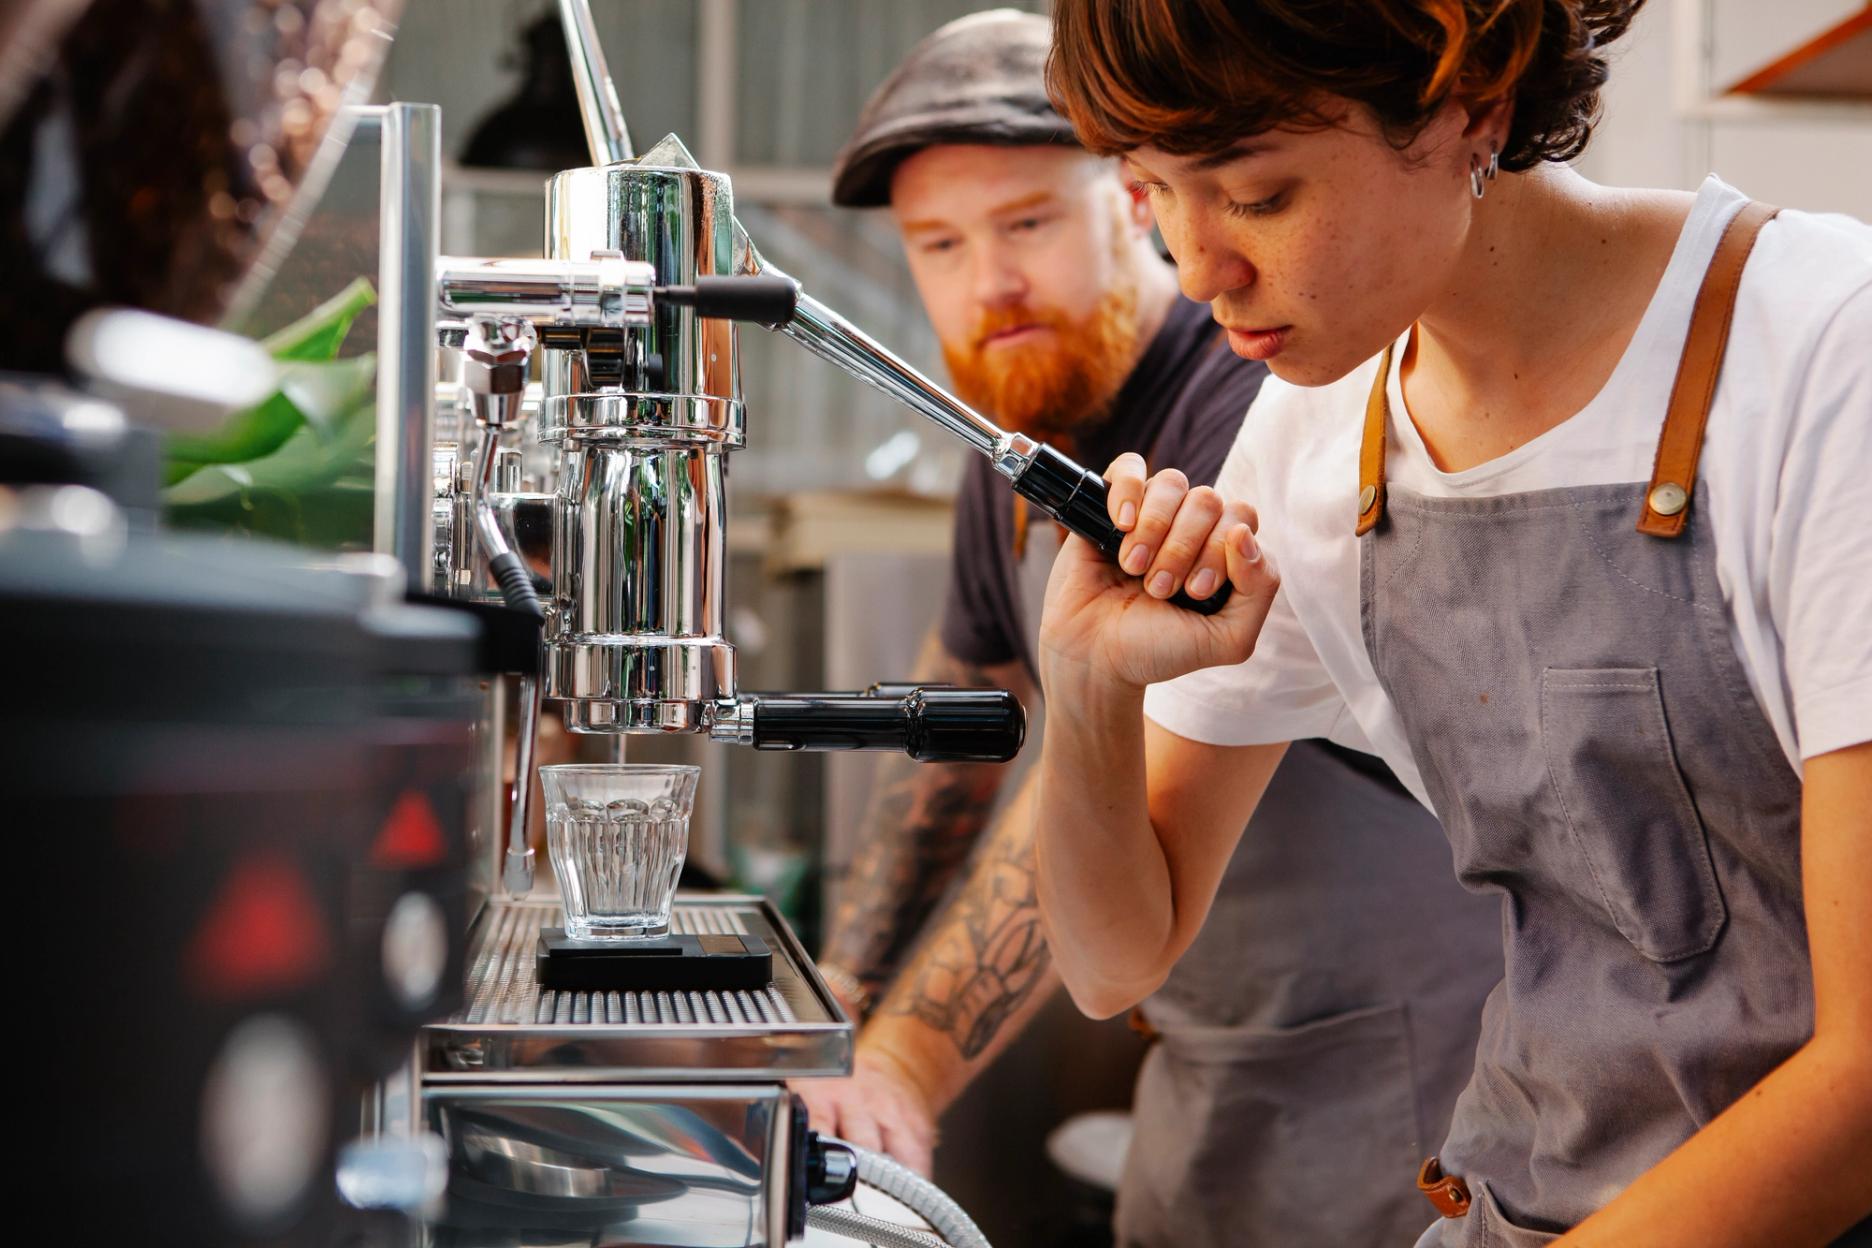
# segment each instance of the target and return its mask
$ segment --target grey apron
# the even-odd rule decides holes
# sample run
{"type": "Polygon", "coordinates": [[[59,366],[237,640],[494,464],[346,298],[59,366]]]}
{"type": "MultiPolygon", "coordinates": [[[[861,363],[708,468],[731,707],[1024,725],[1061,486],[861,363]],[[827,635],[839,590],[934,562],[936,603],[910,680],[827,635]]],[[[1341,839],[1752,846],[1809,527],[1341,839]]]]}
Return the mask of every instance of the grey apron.
{"type": "Polygon", "coordinates": [[[1318,742],[1292,745],[1234,854],[1202,932],[1142,1014],[1159,1037],[1145,1058],[1134,1100],[1134,1137],[1117,1199],[1118,1242],[1130,1248],[1282,1248],[1303,1243],[1349,1248],[1409,1244],[1425,1222],[1423,1203],[1409,1181],[1414,1162],[1442,1135],[1473,1065],[1482,1002],[1502,974],[1500,905],[1465,893],[1452,876],[1448,850],[1435,819],[1404,791],[1360,773],[1318,742]]]}
{"type": "MultiPolygon", "coordinates": [[[[1482,1002],[1502,975],[1500,906],[1465,892],[1453,878],[1447,844],[1435,819],[1397,785],[1373,779],[1316,741],[1292,745],[1232,858],[1203,931],[1141,1013],[1157,1037],[1145,1059],[1133,1100],[1134,1133],[1118,1193],[1117,1240],[1128,1248],[1285,1248],[1298,1242],[1346,1248],[1408,1244],[1424,1224],[1424,1207],[1409,1178],[1416,1161],[1442,1137],[1473,1064],[1482,1002]]],[[[1035,529],[1022,564],[1030,620],[1037,620],[1045,568],[1030,577],[1027,564],[1049,565],[1058,545],[1035,529]]]]}
{"type": "Polygon", "coordinates": [[[1731,641],[1708,524],[1685,524],[1702,427],[1748,242],[1773,210],[1753,209],[1727,231],[1697,303],[1653,481],[1469,499],[1430,498],[1383,486],[1389,351],[1374,386],[1361,465],[1361,597],[1365,641],[1379,680],[1403,719],[1416,761],[1469,888],[1505,894],[1506,977],[1488,999],[1474,1076],[1458,1103],[1450,1136],[1425,1186],[1445,1218],[1423,1242],[1462,1247],[1543,1245],[1602,1206],[1792,1054],[1812,1033],[1812,997],[1799,864],[1801,785],[1751,689],[1731,641]]]}

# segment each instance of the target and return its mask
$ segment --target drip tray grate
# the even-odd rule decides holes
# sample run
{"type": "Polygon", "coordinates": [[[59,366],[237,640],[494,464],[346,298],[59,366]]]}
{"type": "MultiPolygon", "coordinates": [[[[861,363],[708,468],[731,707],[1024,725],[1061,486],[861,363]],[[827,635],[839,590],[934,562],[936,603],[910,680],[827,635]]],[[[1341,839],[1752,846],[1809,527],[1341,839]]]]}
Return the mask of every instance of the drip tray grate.
{"type": "Polygon", "coordinates": [[[852,1033],[784,921],[762,898],[699,896],[678,898],[672,912],[673,933],[753,935],[765,940],[774,953],[774,981],[759,990],[559,991],[540,987],[535,978],[535,955],[541,927],[561,925],[563,911],[554,899],[489,903],[471,932],[464,1011],[424,1031],[425,1078],[630,1079],[735,1079],[847,1073],[852,1033]]]}
{"type": "MultiPolygon", "coordinates": [[[[500,927],[480,949],[469,977],[469,1003],[463,1022],[656,1025],[785,1024],[799,1019],[773,982],[761,990],[709,991],[571,991],[542,988],[536,982],[535,952],[541,928],[560,925],[564,919],[557,906],[510,906],[500,916],[500,927]]],[[[728,906],[700,904],[673,909],[671,925],[672,934],[752,934],[740,914],[728,906]]]]}

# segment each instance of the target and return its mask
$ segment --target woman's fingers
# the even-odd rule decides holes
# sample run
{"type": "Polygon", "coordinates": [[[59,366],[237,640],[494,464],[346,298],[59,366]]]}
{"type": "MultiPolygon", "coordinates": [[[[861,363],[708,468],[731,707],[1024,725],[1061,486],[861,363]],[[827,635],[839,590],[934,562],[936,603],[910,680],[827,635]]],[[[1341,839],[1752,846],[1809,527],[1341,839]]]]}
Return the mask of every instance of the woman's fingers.
{"type": "Polygon", "coordinates": [[[1242,589],[1241,576],[1259,588],[1270,575],[1253,537],[1258,518],[1252,506],[1237,500],[1225,503],[1216,491],[1206,486],[1192,488],[1183,472],[1171,468],[1147,477],[1143,458],[1128,452],[1113,460],[1106,471],[1108,512],[1115,526],[1125,535],[1116,558],[1121,570],[1140,578],[1148,595],[1166,600],[1185,588],[1193,598],[1204,599],[1214,594],[1226,577],[1242,589]],[[1245,539],[1246,548],[1231,545],[1245,539]]]}
{"type": "Polygon", "coordinates": [[[1180,507],[1189,492],[1187,478],[1180,470],[1167,469],[1150,477],[1137,508],[1135,523],[1120,546],[1118,561],[1124,571],[1134,576],[1141,576],[1150,568],[1170,530],[1180,507]]]}
{"type": "Polygon", "coordinates": [[[1108,513],[1115,526],[1122,532],[1129,532],[1135,524],[1139,508],[1145,492],[1147,469],[1144,457],[1132,452],[1125,452],[1111,462],[1104,475],[1109,485],[1107,496],[1108,513]]]}
{"type": "Polygon", "coordinates": [[[1246,524],[1252,529],[1257,520],[1253,509],[1243,502],[1230,501],[1222,505],[1219,517],[1209,529],[1200,554],[1184,582],[1187,592],[1192,599],[1203,600],[1212,596],[1228,576],[1226,544],[1230,534],[1237,525],[1246,524]]]}
{"type": "Polygon", "coordinates": [[[1144,577],[1146,592],[1157,598],[1169,598],[1181,588],[1203,554],[1213,531],[1224,510],[1222,498],[1210,487],[1200,486],[1192,489],[1185,495],[1168,528],[1144,577]]]}
{"type": "Polygon", "coordinates": [[[1252,616],[1257,634],[1279,588],[1278,572],[1259,545],[1251,524],[1244,522],[1229,526],[1224,537],[1224,550],[1228,575],[1235,592],[1230,601],[1223,609],[1224,614],[1241,609],[1252,616]]]}

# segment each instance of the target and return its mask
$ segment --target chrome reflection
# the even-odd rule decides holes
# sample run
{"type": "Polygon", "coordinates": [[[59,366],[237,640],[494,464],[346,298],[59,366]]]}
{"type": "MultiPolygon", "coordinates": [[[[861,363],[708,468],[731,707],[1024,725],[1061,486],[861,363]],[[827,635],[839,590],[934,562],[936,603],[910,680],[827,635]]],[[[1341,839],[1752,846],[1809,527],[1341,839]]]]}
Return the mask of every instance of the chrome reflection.
{"type": "Polygon", "coordinates": [[[785,1209],[776,1207],[774,1170],[787,1170],[784,1146],[791,1123],[784,1089],[770,1085],[713,1089],[675,1087],[607,1088],[577,1102],[549,1095],[493,1094],[470,1090],[429,1094],[429,1123],[446,1142],[449,1177],[443,1212],[431,1222],[431,1243],[448,1245],[601,1243],[678,1244],[702,1246],[777,1245],[784,1242],[785,1209]]]}

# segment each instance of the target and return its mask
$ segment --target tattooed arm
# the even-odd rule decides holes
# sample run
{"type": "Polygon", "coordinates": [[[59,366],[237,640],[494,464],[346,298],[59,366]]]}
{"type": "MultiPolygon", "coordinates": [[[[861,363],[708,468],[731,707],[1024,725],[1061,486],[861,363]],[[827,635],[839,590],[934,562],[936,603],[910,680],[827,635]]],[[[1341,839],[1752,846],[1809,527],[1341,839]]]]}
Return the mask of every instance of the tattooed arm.
{"type": "Polygon", "coordinates": [[[1044,942],[1037,899],[1031,805],[1038,781],[1031,773],[976,855],[960,890],[938,915],[859,1038],[851,1080],[802,1080],[794,1086],[806,1099],[815,1126],[864,1146],[881,1149],[927,1174],[932,1158],[936,1118],[1024,1027],[1060,983],[1044,942]]]}
{"type": "MultiPolygon", "coordinates": [[[[988,820],[1008,769],[994,764],[918,764],[904,758],[884,762],[863,825],[863,835],[835,911],[821,961],[854,978],[874,1001],[915,942],[923,926],[967,860],[988,820]]],[[[916,668],[915,680],[1006,688],[1027,704],[1033,699],[1032,683],[1019,663],[979,667],[950,656],[933,632],[925,641],[916,668]]]]}
{"type": "Polygon", "coordinates": [[[939,1113],[968,1081],[1003,1049],[1058,983],[1045,942],[1039,914],[1031,807],[1038,780],[1031,773],[972,863],[963,887],[940,914],[883,1001],[864,1039],[899,1047],[922,1067],[919,1081],[939,1113]]]}

